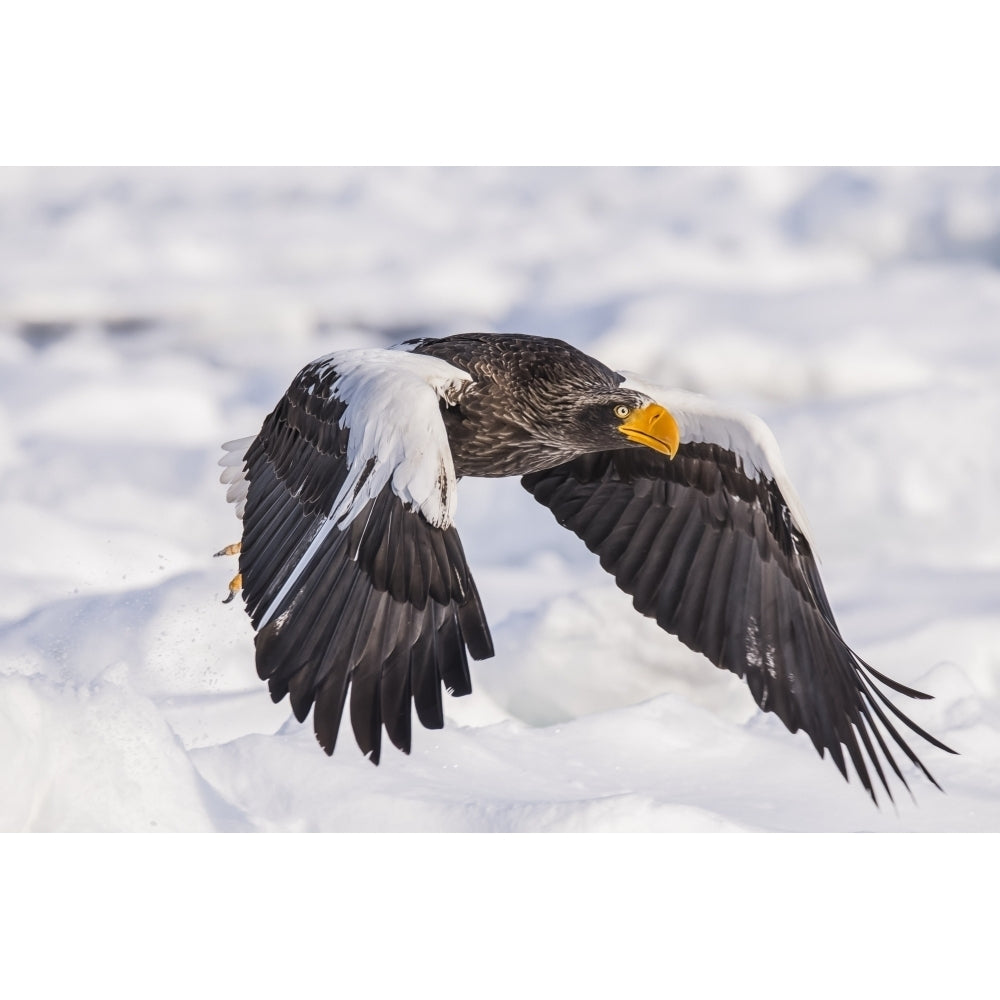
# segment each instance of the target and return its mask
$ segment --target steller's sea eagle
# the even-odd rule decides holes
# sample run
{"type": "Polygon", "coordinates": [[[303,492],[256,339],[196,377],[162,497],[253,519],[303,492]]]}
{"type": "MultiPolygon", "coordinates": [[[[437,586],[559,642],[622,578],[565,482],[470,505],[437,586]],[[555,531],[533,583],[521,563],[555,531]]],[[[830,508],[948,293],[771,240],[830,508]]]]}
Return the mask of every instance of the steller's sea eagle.
{"type": "Polygon", "coordinates": [[[299,722],[313,709],[314,732],[326,753],[332,755],[349,690],[351,724],[360,749],[377,765],[383,725],[392,743],[408,754],[411,744],[411,701],[424,727],[442,728],[442,684],[455,696],[471,693],[467,654],[478,660],[494,655],[490,631],[454,522],[457,481],[464,476],[514,476],[595,554],[638,610],[715,664],[744,678],[760,709],[777,714],[790,731],[805,730],[821,756],[828,752],[846,779],[847,757],[874,801],[876,779],[892,797],[882,760],[907,785],[888,745],[892,743],[937,786],[934,779],[896,729],[893,718],[944,751],[947,747],[907,718],[881,691],[879,683],[911,698],[929,697],[887,678],[858,657],[842,640],[821,582],[803,512],[784,471],[776,442],[764,422],[691,393],[659,388],[613,370],[562,341],[525,335],[465,334],[439,339],[414,339],[391,349],[343,350],[318,359],[301,370],[256,436],[226,443],[222,479],[243,523],[242,541],[222,551],[240,556],[229,597],[241,589],[255,633],[256,667],[276,703],[287,694],[299,722]]]}

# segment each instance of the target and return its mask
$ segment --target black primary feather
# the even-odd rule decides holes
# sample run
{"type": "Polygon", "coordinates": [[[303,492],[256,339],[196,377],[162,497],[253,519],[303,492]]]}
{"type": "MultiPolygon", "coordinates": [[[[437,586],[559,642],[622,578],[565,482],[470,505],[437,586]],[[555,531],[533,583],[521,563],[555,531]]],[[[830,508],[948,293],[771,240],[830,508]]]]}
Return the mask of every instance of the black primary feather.
{"type": "Polygon", "coordinates": [[[345,526],[328,529],[326,517],[347,478],[349,429],[342,425],[345,403],[336,397],[337,370],[327,363],[304,368],[270,416],[246,454],[247,495],[240,563],[246,607],[256,630],[256,666],[276,702],[289,694],[295,717],[303,722],[312,707],[316,734],[327,754],[333,752],[344,707],[349,695],[351,725],[361,750],[378,764],[383,723],[392,742],[404,752],[411,751],[410,706],[413,701],[424,726],[442,727],[441,683],[457,695],[471,691],[466,650],[476,659],[493,655],[493,647],[485,616],[455,528],[434,528],[418,513],[409,510],[388,484],[345,526]],[[303,558],[325,525],[329,533],[308,560],[303,558]]]}
{"type": "Polygon", "coordinates": [[[893,798],[871,739],[907,788],[875,719],[898,748],[937,785],[878,704],[887,704],[900,721],[938,748],[954,752],[911,722],[872,685],[878,680],[912,697],[928,697],[874,672],[840,637],[808,541],[794,526],[775,483],[744,474],[729,455],[714,445],[684,444],[672,460],[648,449],[595,453],[522,478],[523,486],[600,557],[601,565],[632,598],[635,608],[715,664],[745,679],[760,709],[775,713],[792,732],[805,729],[821,756],[828,750],[842,773],[847,774],[841,747],[845,748],[864,787],[875,800],[875,785],[865,763],[873,764],[880,785],[893,798]]]}

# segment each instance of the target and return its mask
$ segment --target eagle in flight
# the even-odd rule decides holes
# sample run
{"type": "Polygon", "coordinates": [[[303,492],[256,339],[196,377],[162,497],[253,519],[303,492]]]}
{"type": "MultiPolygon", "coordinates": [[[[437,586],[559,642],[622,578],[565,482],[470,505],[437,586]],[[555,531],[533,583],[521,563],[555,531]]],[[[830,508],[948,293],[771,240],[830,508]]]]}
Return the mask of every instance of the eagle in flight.
{"type": "Polygon", "coordinates": [[[609,368],[563,341],[533,336],[479,333],[410,341],[390,349],[342,350],[315,360],[297,375],[256,436],[225,443],[222,480],[243,524],[242,540],[219,553],[240,555],[229,598],[241,590],[254,629],[257,669],[276,703],[287,695],[300,723],[312,708],[315,733],[326,754],[333,753],[346,701],[357,744],[373,763],[379,763],[382,728],[396,748],[410,752],[412,711],[427,729],[443,727],[442,685],[455,697],[471,693],[468,661],[494,655],[489,626],[454,523],[458,480],[465,476],[520,476],[524,487],[591,550],[640,612],[717,666],[744,678],[759,708],[776,714],[792,733],[802,729],[847,779],[847,759],[875,802],[877,783],[893,798],[883,763],[908,787],[891,750],[898,748],[934,785],[938,784],[895,727],[899,722],[941,750],[952,751],[905,716],[879,685],[916,699],[929,697],[881,674],[855,654],[841,637],[821,582],[801,505],[785,473],[775,439],[763,421],[689,392],[657,387],[609,368]]]}

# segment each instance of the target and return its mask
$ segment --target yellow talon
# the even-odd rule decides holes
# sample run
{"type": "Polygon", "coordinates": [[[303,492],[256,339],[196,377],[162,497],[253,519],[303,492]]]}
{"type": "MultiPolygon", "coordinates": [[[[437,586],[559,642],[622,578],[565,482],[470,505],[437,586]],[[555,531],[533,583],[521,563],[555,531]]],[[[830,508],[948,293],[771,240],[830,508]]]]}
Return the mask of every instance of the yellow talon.
{"type": "Polygon", "coordinates": [[[242,542],[237,542],[227,546],[214,554],[215,557],[230,555],[238,555],[241,551],[242,542]]]}
{"type": "Polygon", "coordinates": [[[223,603],[228,603],[232,601],[237,593],[242,589],[242,574],[238,573],[229,583],[229,595],[224,599],[223,603]]]}

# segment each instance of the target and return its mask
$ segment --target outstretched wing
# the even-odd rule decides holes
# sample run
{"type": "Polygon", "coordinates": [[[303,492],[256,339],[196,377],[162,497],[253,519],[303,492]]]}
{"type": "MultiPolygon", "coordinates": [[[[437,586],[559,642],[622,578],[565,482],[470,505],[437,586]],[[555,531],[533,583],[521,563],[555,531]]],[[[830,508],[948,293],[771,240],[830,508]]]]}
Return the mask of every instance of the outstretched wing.
{"type": "Polygon", "coordinates": [[[441,684],[457,696],[471,692],[466,649],[476,660],[493,655],[492,643],[480,600],[452,521],[456,481],[439,405],[469,377],[439,360],[397,351],[339,351],[304,368],[246,449],[242,481],[232,474],[233,458],[225,458],[231,500],[245,506],[240,564],[246,608],[256,631],[256,664],[276,703],[288,693],[295,717],[303,722],[312,706],[315,732],[326,753],[332,754],[349,690],[351,723],[360,749],[378,764],[383,724],[391,741],[406,753],[411,749],[411,701],[423,726],[442,728],[441,684]]]}
{"type": "Polygon", "coordinates": [[[890,680],[861,660],[842,640],[822,585],[799,503],[785,475],[774,438],[760,419],[721,409],[693,394],[660,390],[631,378],[630,383],[665,406],[679,423],[682,443],[674,459],[644,448],[591,454],[521,479],[524,486],[594,552],[638,610],[715,664],[745,679],[760,709],[775,713],[791,731],[805,730],[822,757],[827,749],[846,779],[845,748],[863,785],[877,802],[870,765],[891,799],[892,794],[878,752],[906,786],[888,745],[891,741],[937,785],[892,723],[891,715],[937,747],[949,750],[900,712],[876,685],[877,681],[913,698],[929,697],[890,680]]]}

